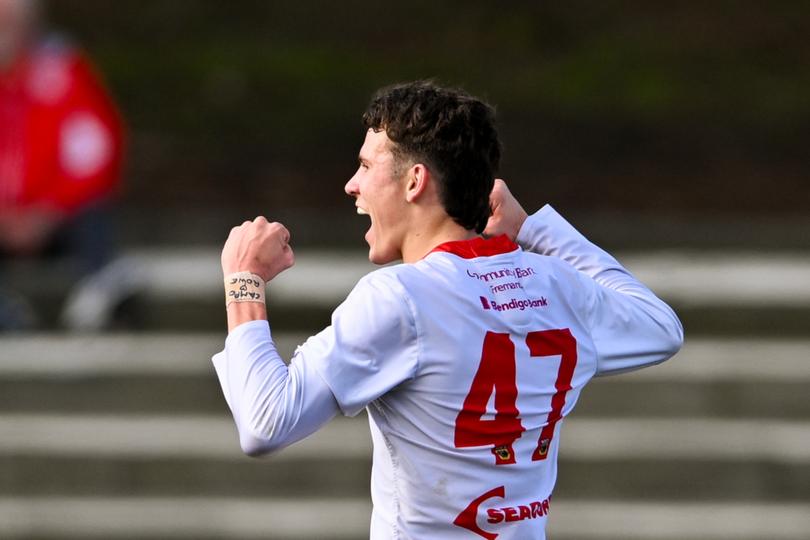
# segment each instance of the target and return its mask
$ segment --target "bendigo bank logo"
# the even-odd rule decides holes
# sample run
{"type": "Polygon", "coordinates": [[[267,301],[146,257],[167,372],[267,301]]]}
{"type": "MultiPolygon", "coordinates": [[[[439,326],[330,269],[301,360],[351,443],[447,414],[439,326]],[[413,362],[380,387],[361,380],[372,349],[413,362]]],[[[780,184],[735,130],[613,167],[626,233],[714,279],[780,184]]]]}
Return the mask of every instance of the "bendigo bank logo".
{"type": "MultiPolygon", "coordinates": [[[[549,498],[542,501],[535,501],[525,505],[498,507],[486,509],[487,523],[495,525],[508,523],[531,519],[541,518],[547,515],[549,511],[549,498]]],[[[486,501],[494,497],[505,498],[505,486],[500,486],[481,495],[471,502],[454,520],[455,525],[466,529],[488,540],[494,540],[498,537],[497,533],[486,531],[478,525],[477,520],[479,507],[486,501]]]]}
{"type": "Polygon", "coordinates": [[[548,300],[544,297],[533,299],[529,298],[525,299],[519,299],[513,298],[507,302],[498,302],[493,299],[488,299],[483,296],[479,297],[483,310],[494,310],[499,312],[503,311],[516,310],[522,311],[528,308],[540,308],[548,306],[548,300]]]}

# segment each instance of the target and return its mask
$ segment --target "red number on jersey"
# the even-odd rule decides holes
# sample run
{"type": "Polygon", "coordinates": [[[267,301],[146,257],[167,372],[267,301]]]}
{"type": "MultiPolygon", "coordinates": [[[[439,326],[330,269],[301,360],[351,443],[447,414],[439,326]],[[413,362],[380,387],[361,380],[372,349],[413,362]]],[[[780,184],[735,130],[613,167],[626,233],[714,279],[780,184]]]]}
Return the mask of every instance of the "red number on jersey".
{"type": "Polygon", "coordinates": [[[516,404],[517,393],[516,378],[515,353],[514,345],[508,334],[487,332],[484,340],[481,361],[472,382],[470,390],[456,419],[455,434],[455,444],[456,448],[465,447],[493,445],[492,451],[497,465],[516,463],[512,444],[520,436],[524,429],[519,419],[516,404]],[[493,391],[496,414],[493,420],[481,420],[493,391]]]}
{"type": "Polygon", "coordinates": [[[562,411],[565,401],[566,394],[570,390],[574,371],[577,361],[577,355],[576,340],[568,329],[531,332],[527,335],[526,342],[532,357],[551,356],[561,355],[561,360],[555,383],[556,392],[552,395],[551,407],[546,424],[543,428],[538,440],[538,445],[532,456],[532,460],[544,460],[547,456],[557,422],[561,419],[562,411]]]}
{"type": "MultiPolygon", "coordinates": [[[[457,417],[455,427],[455,444],[456,448],[491,445],[496,465],[516,463],[513,444],[525,430],[521,422],[516,404],[517,394],[515,348],[509,334],[488,332],[484,340],[481,361],[461,410],[457,417]],[[496,415],[493,420],[481,420],[493,391],[496,415]]],[[[555,390],[546,424],[541,431],[532,460],[546,460],[556,424],[561,419],[566,394],[571,388],[571,383],[577,360],[576,341],[568,329],[529,332],[526,341],[531,357],[561,355],[561,360],[555,383],[555,390]]]]}

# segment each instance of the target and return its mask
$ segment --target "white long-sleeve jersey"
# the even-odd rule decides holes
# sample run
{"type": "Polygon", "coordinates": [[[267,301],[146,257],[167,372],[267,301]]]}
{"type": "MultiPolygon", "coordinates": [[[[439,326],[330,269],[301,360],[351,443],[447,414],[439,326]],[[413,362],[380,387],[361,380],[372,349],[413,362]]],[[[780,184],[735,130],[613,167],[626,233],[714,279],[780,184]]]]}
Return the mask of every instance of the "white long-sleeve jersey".
{"type": "Polygon", "coordinates": [[[682,326],[673,311],[605,252],[589,242],[548,205],[526,220],[517,239],[522,248],[503,237],[445,243],[416,263],[386,267],[366,275],[333,314],[331,325],[299,347],[288,369],[275,350],[267,321],[255,321],[238,326],[227,338],[225,350],[212,358],[224,393],[236,421],[243,449],[250,454],[266,453],[306,437],[340,412],[352,416],[367,408],[373,442],[371,539],[544,539],[550,499],[556,479],[560,429],[585,384],[595,375],[618,373],[660,363],[678,352],[683,340],[682,326]]]}

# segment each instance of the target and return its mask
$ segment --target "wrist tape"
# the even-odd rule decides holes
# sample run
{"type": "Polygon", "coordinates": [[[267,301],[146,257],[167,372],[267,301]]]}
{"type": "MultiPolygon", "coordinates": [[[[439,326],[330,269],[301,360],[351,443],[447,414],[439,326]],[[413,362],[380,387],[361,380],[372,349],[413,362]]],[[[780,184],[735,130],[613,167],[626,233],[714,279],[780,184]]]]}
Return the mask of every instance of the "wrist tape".
{"type": "Polygon", "coordinates": [[[250,272],[245,271],[243,272],[238,272],[227,275],[224,279],[226,308],[233,302],[250,302],[265,303],[265,292],[266,284],[264,280],[259,276],[250,272]]]}

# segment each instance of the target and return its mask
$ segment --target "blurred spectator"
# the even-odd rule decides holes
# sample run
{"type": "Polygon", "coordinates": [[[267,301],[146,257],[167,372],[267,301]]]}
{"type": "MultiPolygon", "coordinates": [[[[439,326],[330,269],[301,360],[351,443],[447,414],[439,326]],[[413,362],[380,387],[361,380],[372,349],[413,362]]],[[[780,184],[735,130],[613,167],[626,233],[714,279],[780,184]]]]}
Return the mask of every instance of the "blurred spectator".
{"type": "MultiPolygon", "coordinates": [[[[39,3],[33,0],[0,0],[0,268],[11,259],[22,258],[69,257],[76,272],[74,278],[99,271],[111,258],[110,218],[108,204],[119,184],[122,158],[123,128],[118,112],[85,57],[62,39],[39,32],[39,3]]],[[[31,322],[20,298],[5,292],[0,294],[0,327],[24,327],[31,322]]]]}

